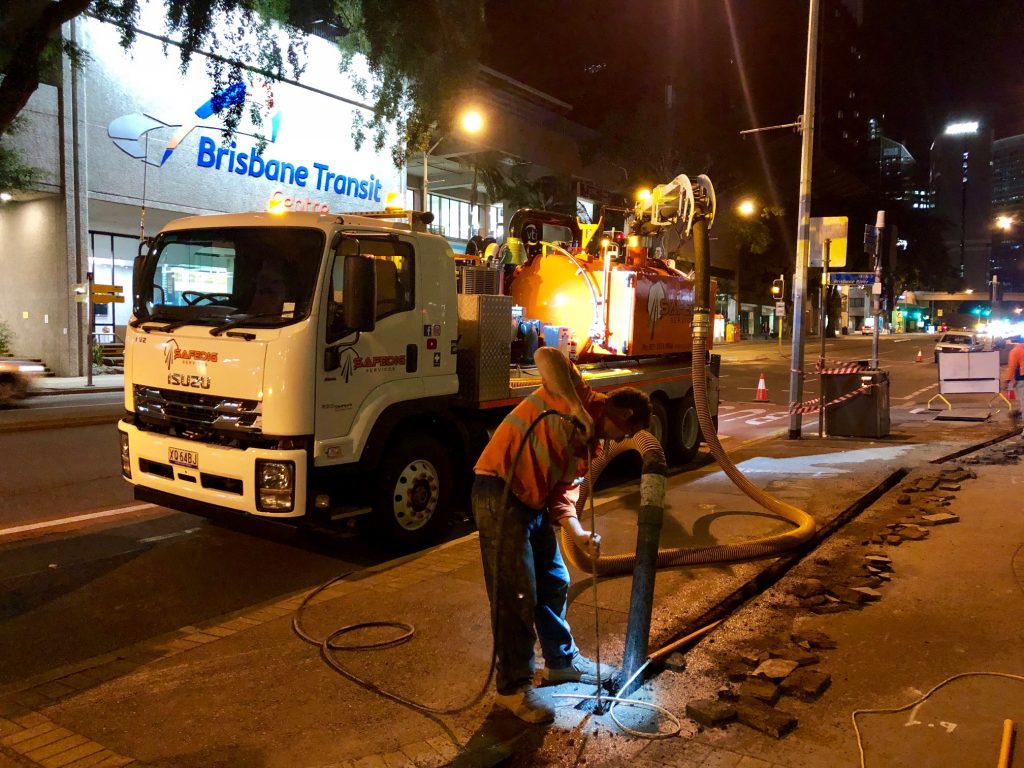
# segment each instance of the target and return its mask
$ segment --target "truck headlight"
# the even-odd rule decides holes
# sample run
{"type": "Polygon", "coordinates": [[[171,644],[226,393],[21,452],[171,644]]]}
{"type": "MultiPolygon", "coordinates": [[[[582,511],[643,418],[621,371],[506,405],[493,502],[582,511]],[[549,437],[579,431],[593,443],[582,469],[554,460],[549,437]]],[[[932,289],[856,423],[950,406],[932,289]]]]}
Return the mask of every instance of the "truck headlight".
{"type": "Polygon", "coordinates": [[[293,510],[294,504],[295,482],[295,462],[288,461],[256,460],[257,509],[261,511],[278,512],[287,512],[293,510]]]}
{"type": "Polygon", "coordinates": [[[120,432],[120,447],[121,467],[123,476],[128,479],[132,478],[131,469],[129,438],[128,433],[120,432]]]}

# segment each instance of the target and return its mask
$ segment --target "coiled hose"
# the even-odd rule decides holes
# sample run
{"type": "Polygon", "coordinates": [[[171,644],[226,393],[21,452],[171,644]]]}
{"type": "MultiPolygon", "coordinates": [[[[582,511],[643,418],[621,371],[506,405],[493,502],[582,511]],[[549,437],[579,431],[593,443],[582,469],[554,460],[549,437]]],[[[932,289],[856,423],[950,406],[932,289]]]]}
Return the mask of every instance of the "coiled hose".
{"type": "MultiPolygon", "coordinates": [[[[703,373],[703,361],[707,360],[707,337],[709,325],[709,313],[698,309],[694,313],[692,358],[694,362],[693,389],[695,404],[703,437],[715,459],[732,482],[751,499],[768,511],[792,523],[797,527],[784,533],[740,543],[687,548],[659,549],[656,563],[658,568],[744,561],[772,557],[803,544],[813,536],[817,524],[807,512],[777,498],[752,484],[734,464],[719,442],[708,404],[706,377],[703,373]]],[[[661,447],[650,433],[642,431],[627,440],[617,443],[593,462],[591,475],[583,482],[576,512],[582,511],[587,498],[600,474],[613,458],[627,450],[636,450],[644,457],[645,471],[641,484],[649,478],[647,467],[653,451],[661,452],[661,447]]],[[[562,531],[562,550],[567,559],[579,570],[604,576],[633,573],[635,554],[607,555],[601,552],[595,560],[562,531]]],[[[694,228],[694,244],[698,263],[706,250],[707,222],[696,222],[694,228]]]]}

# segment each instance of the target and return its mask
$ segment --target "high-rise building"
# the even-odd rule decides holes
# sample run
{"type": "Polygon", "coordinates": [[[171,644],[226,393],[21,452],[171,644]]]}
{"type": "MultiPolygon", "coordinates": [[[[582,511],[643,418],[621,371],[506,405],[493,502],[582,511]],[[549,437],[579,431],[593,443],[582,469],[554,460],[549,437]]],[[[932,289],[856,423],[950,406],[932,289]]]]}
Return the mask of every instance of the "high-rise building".
{"type": "Polygon", "coordinates": [[[993,141],[992,149],[992,220],[994,228],[991,257],[991,271],[997,276],[1005,291],[1024,292],[1024,134],[993,141]]]}
{"type": "Polygon", "coordinates": [[[992,130],[979,120],[951,122],[933,142],[931,149],[931,185],[936,211],[946,222],[943,236],[952,266],[968,288],[978,291],[985,291],[989,281],[992,226],[992,130]]]}
{"type": "Polygon", "coordinates": [[[886,200],[901,202],[914,209],[929,209],[934,207],[932,195],[921,169],[914,157],[903,144],[883,135],[879,121],[872,117],[868,122],[868,158],[873,188],[878,190],[886,200]]]}

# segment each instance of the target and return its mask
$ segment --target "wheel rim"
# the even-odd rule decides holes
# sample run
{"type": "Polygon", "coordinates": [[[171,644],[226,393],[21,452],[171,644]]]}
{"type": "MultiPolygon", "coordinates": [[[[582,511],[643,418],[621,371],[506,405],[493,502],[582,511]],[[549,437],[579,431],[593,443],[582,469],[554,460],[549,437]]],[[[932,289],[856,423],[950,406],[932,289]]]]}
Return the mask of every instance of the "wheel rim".
{"type": "Polygon", "coordinates": [[[393,508],[395,519],[400,528],[409,531],[415,531],[426,525],[436,512],[440,495],[439,473],[431,462],[424,460],[413,460],[397,475],[393,497],[393,508]]]}
{"type": "Polygon", "coordinates": [[[649,430],[650,432],[660,444],[665,445],[665,440],[668,433],[668,426],[662,419],[658,413],[654,412],[650,421],[649,430]]]}
{"type": "Polygon", "coordinates": [[[681,435],[682,443],[685,448],[689,448],[695,445],[699,439],[699,421],[697,413],[694,407],[689,407],[684,410],[681,425],[681,435]]]}

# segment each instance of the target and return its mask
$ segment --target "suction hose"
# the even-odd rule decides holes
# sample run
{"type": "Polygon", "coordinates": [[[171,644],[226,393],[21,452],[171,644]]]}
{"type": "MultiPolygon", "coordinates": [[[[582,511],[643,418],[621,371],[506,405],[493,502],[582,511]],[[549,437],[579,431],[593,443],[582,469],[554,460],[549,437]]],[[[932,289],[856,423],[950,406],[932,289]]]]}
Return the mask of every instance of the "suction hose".
{"type": "MultiPolygon", "coordinates": [[[[769,494],[749,481],[733,463],[719,442],[708,405],[707,380],[702,370],[707,359],[707,339],[710,328],[708,222],[704,216],[694,220],[693,229],[696,275],[692,358],[694,362],[693,389],[696,409],[704,439],[716,460],[730,480],[751,499],[768,511],[794,524],[795,528],[784,533],[740,543],[690,548],[659,549],[656,564],[659,568],[745,561],[772,557],[807,542],[815,532],[815,521],[808,513],[769,494]]],[[[615,443],[611,449],[594,460],[591,473],[582,485],[576,511],[581,511],[594,484],[603,470],[616,456],[631,450],[641,454],[645,465],[640,487],[643,497],[645,488],[660,489],[661,499],[642,499],[642,505],[654,503],[664,506],[664,477],[659,484],[651,469],[656,465],[658,456],[664,461],[661,447],[650,433],[641,431],[628,440],[615,443]]],[[[606,555],[601,552],[596,559],[577,546],[574,540],[562,532],[562,551],[573,566],[582,571],[603,576],[633,573],[636,554],[606,555]]]]}

